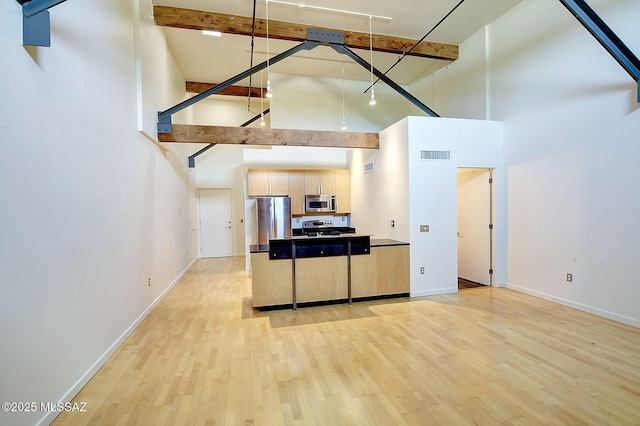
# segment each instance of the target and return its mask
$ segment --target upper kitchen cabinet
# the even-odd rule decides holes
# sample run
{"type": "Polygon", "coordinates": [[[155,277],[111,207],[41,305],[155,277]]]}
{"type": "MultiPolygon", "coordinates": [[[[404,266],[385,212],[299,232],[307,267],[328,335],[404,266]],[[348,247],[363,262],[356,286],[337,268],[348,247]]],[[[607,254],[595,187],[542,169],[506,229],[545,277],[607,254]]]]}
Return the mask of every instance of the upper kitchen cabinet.
{"type": "Polygon", "coordinates": [[[337,213],[351,213],[350,180],[350,170],[335,170],[335,191],[337,207],[337,213]]]}
{"type": "Polygon", "coordinates": [[[291,199],[291,211],[292,215],[301,215],[305,213],[305,170],[288,170],[289,196],[291,199]]]}
{"type": "Polygon", "coordinates": [[[336,194],[336,177],[335,170],[307,170],[305,174],[305,194],[336,194]]]}
{"type": "Polygon", "coordinates": [[[262,169],[249,169],[247,175],[247,196],[251,197],[260,196],[289,196],[291,200],[291,215],[305,215],[305,195],[324,194],[336,195],[337,214],[349,214],[351,209],[350,192],[350,170],[284,170],[262,169]]]}
{"type": "Polygon", "coordinates": [[[285,196],[289,195],[289,181],[288,172],[283,170],[249,169],[247,176],[247,190],[248,196],[285,196]]]}

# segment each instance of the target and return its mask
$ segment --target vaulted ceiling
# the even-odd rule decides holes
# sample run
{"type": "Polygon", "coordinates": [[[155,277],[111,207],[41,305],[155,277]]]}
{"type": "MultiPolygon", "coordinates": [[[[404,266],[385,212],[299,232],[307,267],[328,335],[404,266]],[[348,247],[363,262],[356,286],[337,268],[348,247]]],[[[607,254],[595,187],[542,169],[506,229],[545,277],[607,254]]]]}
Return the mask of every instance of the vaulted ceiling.
{"type": "MultiPolygon", "coordinates": [[[[300,24],[304,27],[322,27],[362,33],[368,37],[370,25],[374,34],[419,40],[453,9],[459,4],[461,0],[354,0],[347,2],[340,0],[307,0],[305,5],[343,10],[393,18],[388,20],[315,9],[311,7],[300,7],[305,3],[291,2],[284,4],[271,0],[268,4],[269,22],[284,22],[300,24]]],[[[251,67],[251,36],[224,34],[220,38],[205,36],[198,30],[175,28],[164,26],[168,45],[186,80],[201,82],[221,82],[251,67]]],[[[521,0],[466,0],[424,41],[449,45],[458,45],[517,4],[521,0]]],[[[324,46],[310,51],[305,51],[272,66],[271,72],[297,75],[342,78],[343,71],[346,79],[369,80],[369,75],[366,70],[355,64],[348,58],[324,46]]],[[[154,6],[166,6],[252,18],[255,0],[154,0],[154,6]]],[[[450,61],[421,57],[407,56],[389,73],[389,77],[399,84],[409,84],[421,76],[430,73],[446,65],[450,61]]],[[[267,49],[271,57],[294,46],[298,42],[281,40],[255,37],[253,64],[266,61],[267,49]]],[[[377,69],[384,71],[396,62],[400,54],[373,52],[373,62],[377,69]]],[[[258,20],[264,19],[267,12],[267,3],[263,0],[256,0],[256,16],[258,20]]],[[[359,55],[369,60],[370,51],[356,50],[359,55]]]]}

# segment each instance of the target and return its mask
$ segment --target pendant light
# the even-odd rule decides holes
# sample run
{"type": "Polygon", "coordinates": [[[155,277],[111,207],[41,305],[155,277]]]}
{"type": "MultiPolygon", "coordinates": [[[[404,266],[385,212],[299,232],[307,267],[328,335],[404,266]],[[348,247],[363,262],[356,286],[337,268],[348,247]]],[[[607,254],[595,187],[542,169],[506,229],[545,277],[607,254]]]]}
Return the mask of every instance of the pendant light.
{"type": "Polygon", "coordinates": [[[264,117],[264,106],[263,85],[263,72],[261,69],[260,74],[260,86],[261,92],[260,90],[261,109],[260,126],[263,127],[266,125],[264,117]]]}
{"type": "Polygon", "coordinates": [[[342,124],[341,128],[342,130],[346,130],[347,128],[345,110],[345,66],[343,62],[342,67],[342,124]]]}
{"type": "Polygon", "coordinates": [[[375,92],[373,80],[373,57],[372,34],[372,17],[370,14],[369,18],[370,34],[370,62],[371,70],[370,68],[371,86],[371,97],[369,103],[372,106],[376,105],[375,92]]]}
{"type": "Polygon", "coordinates": [[[266,36],[267,66],[267,76],[266,97],[271,99],[273,95],[271,87],[270,76],[270,67],[269,44],[269,0],[265,0],[266,8],[266,36]]]}

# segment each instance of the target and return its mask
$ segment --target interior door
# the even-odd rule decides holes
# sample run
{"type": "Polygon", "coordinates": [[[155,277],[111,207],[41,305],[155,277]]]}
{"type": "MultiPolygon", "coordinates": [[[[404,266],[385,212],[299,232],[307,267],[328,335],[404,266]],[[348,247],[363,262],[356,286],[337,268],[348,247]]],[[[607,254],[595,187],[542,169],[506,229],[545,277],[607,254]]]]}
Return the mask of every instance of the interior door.
{"type": "Polygon", "coordinates": [[[489,225],[491,224],[491,196],[490,181],[491,173],[489,169],[459,168],[458,173],[458,277],[484,285],[490,285],[491,253],[491,233],[489,225]]]}
{"type": "Polygon", "coordinates": [[[200,257],[204,258],[213,257],[229,257],[233,255],[233,235],[232,222],[231,189],[200,189],[199,194],[200,236],[200,257]]]}

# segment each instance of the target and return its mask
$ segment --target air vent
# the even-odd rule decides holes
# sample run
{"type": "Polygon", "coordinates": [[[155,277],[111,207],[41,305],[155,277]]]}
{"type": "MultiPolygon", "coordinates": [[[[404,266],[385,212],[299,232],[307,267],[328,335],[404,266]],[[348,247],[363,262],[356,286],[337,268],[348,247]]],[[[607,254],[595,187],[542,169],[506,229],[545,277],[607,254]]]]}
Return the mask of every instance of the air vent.
{"type": "Polygon", "coordinates": [[[423,150],[422,152],[421,150],[421,160],[440,161],[449,161],[451,160],[450,151],[427,151],[423,150]]]}
{"type": "Polygon", "coordinates": [[[366,163],[364,166],[364,173],[369,173],[373,171],[374,169],[374,162],[369,162],[371,163],[366,163]]]}

